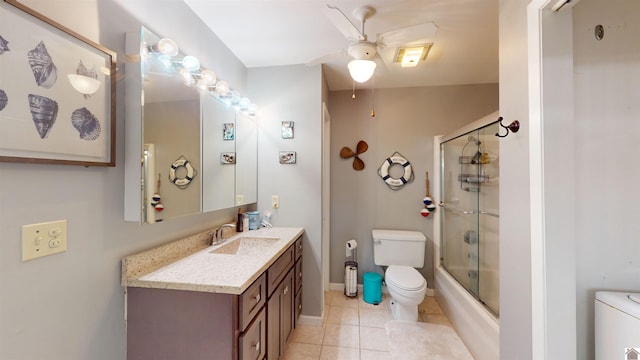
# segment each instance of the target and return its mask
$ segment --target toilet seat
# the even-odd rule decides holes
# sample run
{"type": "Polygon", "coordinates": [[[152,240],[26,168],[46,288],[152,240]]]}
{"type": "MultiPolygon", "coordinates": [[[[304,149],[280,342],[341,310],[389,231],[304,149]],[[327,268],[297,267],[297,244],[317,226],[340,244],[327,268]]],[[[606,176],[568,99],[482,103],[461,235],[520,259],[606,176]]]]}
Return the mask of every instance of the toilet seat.
{"type": "Polygon", "coordinates": [[[426,286],[426,281],[422,275],[414,268],[409,266],[403,266],[393,265],[388,267],[387,271],[385,273],[385,282],[389,285],[393,286],[400,290],[415,292],[423,290],[426,286]]]}

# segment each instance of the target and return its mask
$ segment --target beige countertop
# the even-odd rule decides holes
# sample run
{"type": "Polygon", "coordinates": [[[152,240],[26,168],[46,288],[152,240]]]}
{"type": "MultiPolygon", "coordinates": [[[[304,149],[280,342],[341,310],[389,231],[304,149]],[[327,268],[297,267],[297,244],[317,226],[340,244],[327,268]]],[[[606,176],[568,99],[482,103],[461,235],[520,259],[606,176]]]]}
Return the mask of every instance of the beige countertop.
{"type": "Polygon", "coordinates": [[[236,233],[221,244],[212,246],[206,244],[208,237],[206,232],[172,242],[168,244],[123,258],[122,263],[122,286],[183,290],[235,294],[241,294],[304,232],[303,228],[293,227],[274,227],[236,233]],[[246,237],[253,238],[277,238],[277,240],[270,240],[261,245],[259,240],[253,241],[248,251],[240,251],[236,254],[220,254],[211,252],[246,237]]]}

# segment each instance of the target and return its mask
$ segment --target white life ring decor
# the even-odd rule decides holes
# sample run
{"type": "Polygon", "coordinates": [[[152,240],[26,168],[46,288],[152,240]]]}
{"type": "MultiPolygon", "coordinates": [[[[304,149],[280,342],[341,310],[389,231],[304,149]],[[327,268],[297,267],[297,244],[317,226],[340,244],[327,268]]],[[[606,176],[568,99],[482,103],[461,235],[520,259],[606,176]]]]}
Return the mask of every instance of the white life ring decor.
{"type": "Polygon", "coordinates": [[[409,161],[405,159],[402,155],[397,152],[396,151],[393,155],[384,160],[379,169],[378,173],[388,186],[393,189],[396,190],[400,188],[406,184],[412,181],[414,177],[411,165],[409,161]],[[394,165],[400,165],[403,169],[403,173],[401,177],[395,178],[389,174],[389,169],[394,165]]]}
{"type": "Polygon", "coordinates": [[[194,178],[197,174],[197,172],[192,166],[190,162],[182,156],[172,163],[170,167],[169,177],[170,181],[180,188],[186,188],[194,178]],[[176,176],[176,172],[181,167],[185,168],[186,172],[184,177],[180,178],[176,176]]]}

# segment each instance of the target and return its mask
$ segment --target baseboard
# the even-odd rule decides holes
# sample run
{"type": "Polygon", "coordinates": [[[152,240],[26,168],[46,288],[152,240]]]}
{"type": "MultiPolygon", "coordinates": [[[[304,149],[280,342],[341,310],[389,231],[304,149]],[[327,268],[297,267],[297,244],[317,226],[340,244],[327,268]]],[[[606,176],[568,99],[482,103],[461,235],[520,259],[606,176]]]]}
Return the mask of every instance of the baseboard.
{"type": "MultiPolygon", "coordinates": [[[[329,290],[334,291],[340,291],[344,292],[345,286],[343,283],[330,283],[329,286],[329,290]]],[[[435,290],[431,288],[427,288],[426,292],[426,296],[435,296],[435,290]]],[[[388,291],[385,285],[383,284],[381,289],[383,293],[388,293],[388,291]]],[[[363,291],[363,285],[358,283],[357,287],[359,292],[363,291]]]]}
{"type": "Polygon", "coordinates": [[[298,318],[298,324],[308,326],[323,326],[323,317],[314,316],[300,315],[298,318]]]}

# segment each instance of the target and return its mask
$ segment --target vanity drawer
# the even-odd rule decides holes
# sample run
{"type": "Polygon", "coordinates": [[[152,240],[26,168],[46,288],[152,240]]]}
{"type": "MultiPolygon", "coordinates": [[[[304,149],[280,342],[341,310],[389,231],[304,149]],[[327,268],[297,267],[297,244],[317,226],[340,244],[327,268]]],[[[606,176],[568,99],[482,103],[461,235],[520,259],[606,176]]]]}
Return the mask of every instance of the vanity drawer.
{"type": "Polygon", "coordinates": [[[260,311],[259,315],[257,315],[255,319],[243,334],[239,338],[239,360],[262,360],[266,353],[265,351],[266,347],[266,320],[265,311],[260,311]]]}
{"type": "Polygon", "coordinates": [[[266,300],[266,275],[263,274],[248,288],[240,295],[239,304],[239,328],[241,332],[246,328],[254,317],[260,310],[263,306],[266,300]]]}
{"type": "Polygon", "coordinates": [[[296,262],[295,268],[294,279],[295,286],[294,284],[294,286],[296,295],[299,293],[302,286],[302,263],[303,263],[302,259],[301,259],[296,262]]]}
{"type": "Polygon", "coordinates": [[[302,236],[300,236],[296,241],[294,245],[295,247],[295,258],[296,260],[300,258],[302,256],[303,246],[302,236]]]}
{"type": "Polygon", "coordinates": [[[294,263],[294,245],[292,245],[271,265],[267,271],[267,285],[269,297],[278,286],[282,279],[286,276],[288,271],[293,267],[294,263]]]}

